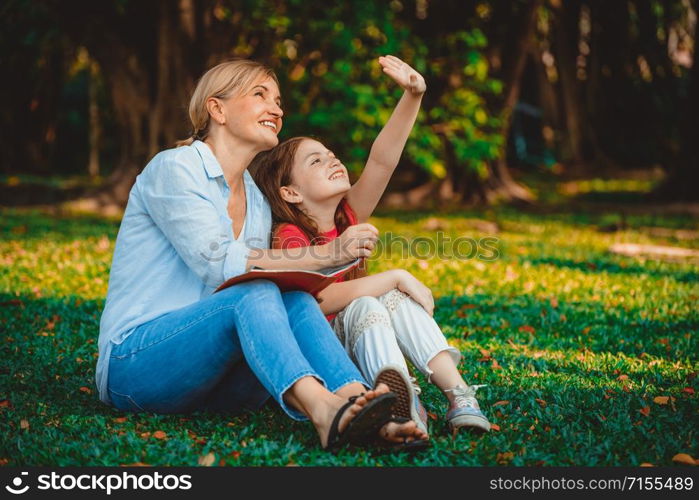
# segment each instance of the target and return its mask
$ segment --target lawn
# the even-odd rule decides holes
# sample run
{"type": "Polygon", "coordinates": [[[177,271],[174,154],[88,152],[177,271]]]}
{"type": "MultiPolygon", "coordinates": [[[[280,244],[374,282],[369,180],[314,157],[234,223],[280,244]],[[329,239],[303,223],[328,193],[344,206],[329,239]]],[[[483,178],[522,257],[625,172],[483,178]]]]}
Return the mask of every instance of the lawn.
{"type": "Polygon", "coordinates": [[[699,309],[699,267],[697,263],[648,260],[612,255],[607,249],[614,242],[667,244],[699,249],[698,222],[686,216],[628,215],[621,220],[614,212],[557,209],[536,213],[513,209],[442,213],[382,213],[372,221],[383,231],[408,238],[444,236],[493,237],[497,259],[421,259],[394,251],[370,262],[372,272],[402,266],[432,287],[437,303],[435,317],[450,341],[465,354],[461,369],[469,383],[489,384],[479,391],[479,401],[496,429],[483,437],[461,433],[453,440],[444,426],[444,398],[422,379],[424,403],[431,415],[432,449],[415,454],[381,454],[373,450],[347,450],[335,456],[322,452],[310,424],[290,421],[272,402],[259,413],[235,416],[202,413],[170,416],[126,414],[99,403],[94,385],[99,320],[107,290],[110,264],[119,221],[85,216],[54,216],[38,210],[1,208],[0,219],[0,465],[116,465],[129,464],[176,465],[359,465],[363,466],[444,465],[672,465],[676,454],[699,455],[698,351],[699,309]],[[666,230],[661,238],[649,227],[683,229],[681,238],[666,230]],[[620,229],[600,231],[611,225],[620,229]]]}

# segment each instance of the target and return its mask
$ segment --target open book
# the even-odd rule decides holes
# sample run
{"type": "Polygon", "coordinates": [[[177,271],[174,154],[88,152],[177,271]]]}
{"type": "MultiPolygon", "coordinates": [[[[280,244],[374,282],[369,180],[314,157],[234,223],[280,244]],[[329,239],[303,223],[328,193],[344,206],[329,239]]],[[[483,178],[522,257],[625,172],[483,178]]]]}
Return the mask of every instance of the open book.
{"type": "Polygon", "coordinates": [[[314,296],[348,272],[359,265],[362,259],[359,258],[349,263],[341,266],[323,269],[318,271],[300,270],[277,270],[265,269],[254,266],[247,272],[229,279],[219,286],[214,292],[215,293],[236,284],[257,279],[265,279],[274,282],[282,292],[286,291],[297,290],[306,291],[314,296]]]}

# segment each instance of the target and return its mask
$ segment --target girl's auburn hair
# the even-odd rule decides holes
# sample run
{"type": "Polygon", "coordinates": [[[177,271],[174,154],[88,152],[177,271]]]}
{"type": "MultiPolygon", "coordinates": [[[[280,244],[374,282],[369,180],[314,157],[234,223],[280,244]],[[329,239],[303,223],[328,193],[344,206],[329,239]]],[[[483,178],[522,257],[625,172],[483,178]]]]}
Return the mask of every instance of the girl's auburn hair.
{"type": "MultiPolygon", "coordinates": [[[[280,188],[292,184],[291,175],[296,153],[300,144],[305,140],[316,140],[309,137],[300,136],[288,139],[270,150],[259,153],[250,164],[249,170],[255,182],[270,204],[273,221],[273,242],[280,227],[285,224],[292,224],[298,227],[308,238],[312,245],[324,244],[325,240],[313,219],[296,205],[286,201],[281,197],[280,188]]],[[[334,216],[334,220],[338,235],[350,226],[351,222],[347,213],[347,202],[344,198],[338,206],[334,216]]],[[[353,279],[367,275],[364,261],[358,267],[353,269],[346,275],[346,279],[353,279]]]]}

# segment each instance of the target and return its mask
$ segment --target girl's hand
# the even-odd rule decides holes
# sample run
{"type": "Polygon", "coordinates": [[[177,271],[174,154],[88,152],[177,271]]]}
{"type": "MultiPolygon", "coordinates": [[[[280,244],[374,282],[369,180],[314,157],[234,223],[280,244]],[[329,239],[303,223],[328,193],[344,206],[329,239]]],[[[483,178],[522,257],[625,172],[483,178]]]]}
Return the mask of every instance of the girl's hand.
{"type": "Polygon", "coordinates": [[[379,57],[378,62],[382,67],[384,72],[389,76],[399,85],[405,90],[415,95],[421,96],[426,90],[426,84],[424,78],[415,70],[397,57],[390,55],[379,57]]]}
{"type": "Polygon", "coordinates": [[[378,229],[374,226],[368,223],[362,223],[350,226],[338,237],[328,244],[332,255],[338,264],[343,264],[360,257],[369,257],[375,248],[379,233],[378,229]]]}
{"type": "Polygon", "coordinates": [[[396,288],[407,294],[427,311],[430,316],[432,316],[434,311],[434,301],[431,290],[410,273],[404,270],[398,270],[397,284],[396,288]]]}

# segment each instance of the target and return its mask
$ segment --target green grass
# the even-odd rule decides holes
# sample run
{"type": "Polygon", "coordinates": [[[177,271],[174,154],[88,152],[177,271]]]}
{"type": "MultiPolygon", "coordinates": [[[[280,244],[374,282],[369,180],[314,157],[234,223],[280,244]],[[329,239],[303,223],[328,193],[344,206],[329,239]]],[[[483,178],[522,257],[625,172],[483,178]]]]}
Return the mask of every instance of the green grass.
{"type": "Polygon", "coordinates": [[[699,269],[695,263],[634,259],[609,254],[607,247],[617,241],[699,247],[699,240],[661,240],[648,235],[647,225],[697,230],[697,223],[688,217],[628,216],[623,232],[601,233],[596,228],[614,221],[617,215],[591,212],[574,214],[561,209],[544,214],[528,214],[511,209],[443,214],[434,222],[430,213],[384,213],[372,221],[382,230],[409,238],[434,235],[425,228],[440,225],[447,236],[486,237],[475,229],[473,218],[486,218],[499,224],[497,261],[401,258],[398,252],[371,261],[372,272],[402,266],[432,287],[437,303],[435,317],[450,341],[465,354],[461,370],[470,383],[489,384],[478,392],[482,407],[499,430],[480,437],[462,433],[453,441],[443,423],[444,399],[422,379],[425,407],[438,418],[430,422],[434,447],[418,454],[382,455],[371,450],[345,451],[336,456],[322,452],[310,424],[290,421],[273,403],[256,413],[236,417],[205,413],[163,416],[126,414],[99,403],[93,383],[100,313],[103,307],[118,221],[89,217],[58,217],[35,211],[0,208],[0,465],[113,465],[139,463],[158,465],[196,465],[201,457],[213,454],[214,464],[239,465],[552,465],[671,465],[675,453],[699,454],[697,381],[699,269]],[[672,397],[665,406],[653,401],[656,396],[672,397]]]}

